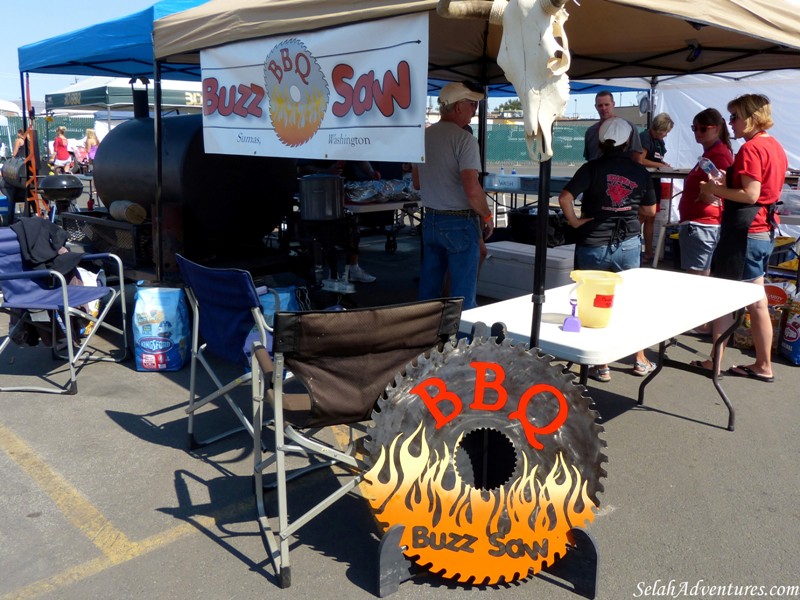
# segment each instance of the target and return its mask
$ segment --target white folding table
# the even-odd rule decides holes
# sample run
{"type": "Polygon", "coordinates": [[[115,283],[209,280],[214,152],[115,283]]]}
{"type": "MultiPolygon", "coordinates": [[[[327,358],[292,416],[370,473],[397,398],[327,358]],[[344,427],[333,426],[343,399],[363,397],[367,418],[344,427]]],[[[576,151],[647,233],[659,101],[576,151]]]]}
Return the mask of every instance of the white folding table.
{"type": "MultiPolygon", "coordinates": [[[[562,327],[564,318],[571,314],[570,295],[575,285],[566,285],[546,291],[539,333],[539,350],[557,358],[581,365],[581,382],[585,384],[589,365],[607,364],[631,355],[643,348],[659,345],[657,368],[640,385],[638,404],[643,404],[644,387],[665,365],[709,376],[711,372],[666,358],[666,346],[678,335],[723,316],[739,311],[763,297],[764,291],[760,285],[647,268],[640,268],[620,272],[624,282],[617,287],[609,327],[595,329],[583,327],[579,332],[566,332],[562,327]]],[[[460,327],[461,333],[470,335],[475,324],[503,323],[506,336],[519,342],[530,343],[533,307],[531,294],[463,311],[460,327]]],[[[710,377],[729,410],[728,430],[733,430],[734,410],[715,374],[710,377]]],[[[725,342],[735,327],[736,323],[719,339],[718,347],[725,342]]],[[[719,353],[715,346],[711,359],[719,363],[719,353]]]]}

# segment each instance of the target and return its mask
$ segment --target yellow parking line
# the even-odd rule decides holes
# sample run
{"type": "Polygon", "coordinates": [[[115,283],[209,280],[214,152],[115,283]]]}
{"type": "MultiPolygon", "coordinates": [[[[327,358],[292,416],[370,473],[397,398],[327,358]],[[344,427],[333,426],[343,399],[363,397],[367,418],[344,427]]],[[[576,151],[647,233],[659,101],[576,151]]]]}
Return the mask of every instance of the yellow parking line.
{"type": "Polygon", "coordinates": [[[69,568],[59,573],[2,596],[3,600],[12,598],[19,599],[34,598],[65,585],[71,584],[101,572],[109,567],[120,564],[165,546],[198,530],[198,526],[208,528],[212,527],[218,517],[224,514],[236,513],[252,507],[250,501],[244,501],[220,510],[214,516],[193,516],[193,521],[185,523],[137,542],[129,540],[125,534],[119,530],[73,486],[61,475],[50,467],[33,449],[0,422],[0,447],[51,499],[72,525],[80,531],[102,552],[103,556],[69,568]]]}
{"type": "Polygon", "coordinates": [[[169,530],[152,536],[140,542],[131,543],[127,554],[116,554],[113,559],[108,556],[103,556],[69,568],[57,574],[33,583],[2,596],[2,600],[28,600],[53,592],[61,587],[75,583],[97,574],[109,568],[148,553],[151,551],[167,545],[198,530],[196,524],[208,527],[214,524],[214,517],[196,517],[195,523],[185,523],[169,530]]]}
{"type": "Polygon", "coordinates": [[[6,427],[0,424],[0,446],[9,456],[51,499],[71,524],[84,534],[103,554],[113,560],[119,554],[124,555],[130,551],[131,543],[125,534],[115,528],[108,519],[59,473],[54,470],[27,444],[6,427]]]}

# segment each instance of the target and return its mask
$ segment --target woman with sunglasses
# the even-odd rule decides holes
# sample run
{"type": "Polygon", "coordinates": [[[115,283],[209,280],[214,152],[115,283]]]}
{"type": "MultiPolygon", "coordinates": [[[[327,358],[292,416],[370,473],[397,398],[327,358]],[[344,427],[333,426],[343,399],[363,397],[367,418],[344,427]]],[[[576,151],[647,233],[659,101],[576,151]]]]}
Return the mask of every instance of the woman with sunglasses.
{"type": "MultiPolygon", "coordinates": [[[[681,263],[681,268],[690,273],[707,276],[710,272],[712,256],[717,243],[722,212],[722,206],[718,199],[711,197],[708,203],[700,199],[700,183],[708,180],[708,176],[697,163],[689,173],[684,183],[684,188],[678,207],[680,218],[679,240],[681,263]]],[[[691,128],[696,140],[703,148],[702,157],[708,158],[720,171],[724,172],[734,163],[730,137],[726,123],[719,111],[713,108],[708,108],[695,115],[691,128]]]]}
{"type": "MultiPolygon", "coordinates": [[[[731,129],[735,138],[743,138],[745,142],[738,152],[725,182],[711,180],[700,184],[701,200],[709,204],[711,195],[724,199],[719,240],[713,258],[711,276],[763,284],[769,258],[774,245],[774,233],[778,223],[775,207],[780,196],[788,164],[786,154],[780,143],[766,132],[773,124],[770,101],[766,96],[758,94],[744,94],[728,103],[731,129]]],[[[772,328],[766,295],[761,300],[747,307],[750,315],[752,335],[756,357],[755,363],[747,366],[734,366],[727,370],[728,375],[751,378],[763,382],[774,382],[771,361],[772,328]]],[[[715,340],[733,322],[728,317],[716,320],[713,326],[715,340]]]]}

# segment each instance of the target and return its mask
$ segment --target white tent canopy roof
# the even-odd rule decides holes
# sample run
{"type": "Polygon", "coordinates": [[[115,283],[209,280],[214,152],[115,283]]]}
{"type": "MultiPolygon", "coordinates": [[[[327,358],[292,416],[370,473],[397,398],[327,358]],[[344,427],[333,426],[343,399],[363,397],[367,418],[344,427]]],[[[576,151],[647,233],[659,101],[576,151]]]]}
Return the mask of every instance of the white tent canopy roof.
{"type": "MultiPolygon", "coordinates": [[[[800,167],[800,121],[796,115],[797,96],[800,91],[800,70],[788,70],[767,72],[727,73],[715,75],[694,75],[660,81],[655,88],[658,93],[655,108],[656,112],[667,112],[677,125],[666,139],[667,151],[666,160],[675,167],[692,167],[701,151],[690,128],[694,115],[707,108],[716,108],[727,118],[727,103],[743,93],[760,93],[770,97],[774,126],[770,131],[781,143],[786,151],[790,167],[800,167]]],[[[734,151],[740,146],[740,141],[734,141],[734,151]]]]}
{"type": "MultiPolygon", "coordinates": [[[[654,75],[791,68],[800,66],[800,2],[796,0],[704,0],[700,3],[681,0],[582,0],[581,4],[568,4],[569,19],[566,28],[573,59],[569,74],[572,79],[629,77],[654,75]],[[688,52],[700,48],[697,58],[687,62],[688,52]]],[[[388,0],[211,0],[203,5],[157,20],[154,25],[154,52],[156,59],[166,62],[197,62],[199,50],[243,40],[310,30],[416,12],[428,12],[430,16],[430,77],[444,79],[470,78],[489,83],[504,80],[502,72],[495,64],[501,29],[481,21],[444,19],[435,14],[436,0],[393,1],[388,0]]]]}
{"type": "Polygon", "coordinates": [[[0,99],[0,115],[9,116],[22,116],[22,111],[20,107],[14,103],[10,101],[0,99]]]}

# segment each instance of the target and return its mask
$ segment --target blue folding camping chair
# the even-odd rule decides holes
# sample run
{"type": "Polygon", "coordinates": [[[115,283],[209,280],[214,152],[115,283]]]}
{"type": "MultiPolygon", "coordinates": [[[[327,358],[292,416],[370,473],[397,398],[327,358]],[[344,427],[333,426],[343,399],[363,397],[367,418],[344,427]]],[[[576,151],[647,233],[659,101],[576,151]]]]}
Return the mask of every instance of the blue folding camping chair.
{"type": "Polygon", "coordinates": [[[273,295],[276,308],[281,304],[277,292],[264,287],[257,289],[249,272],[240,269],[205,267],[177,254],[176,260],[186,286],[186,291],[193,314],[189,401],[186,411],[188,415],[188,445],[191,450],[207,445],[244,430],[253,433],[250,417],[245,415],[231,395],[232,390],[251,382],[250,357],[253,342],[257,341],[268,347],[271,329],[264,318],[259,296],[270,291],[273,295]],[[222,396],[241,424],[200,441],[195,435],[195,412],[222,396]],[[233,366],[239,375],[226,384],[213,369],[223,367],[220,363],[212,364],[207,353],[233,366]],[[216,386],[215,390],[201,397],[198,393],[198,363],[216,386]]]}
{"type": "Polygon", "coordinates": [[[17,319],[0,345],[0,355],[7,348],[18,332],[36,322],[36,314],[40,311],[48,311],[47,318],[52,335],[53,353],[55,357],[67,360],[69,369],[69,380],[63,387],[56,384],[50,387],[0,387],[0,391],[26,391],[77,394],[77,373],[76,366],[79,359],[86,361],[109,361],[120,362],[126,358],[128,348],[123,266],[119,257],[111,253],[83,254],[80,258],[81,262],[101,259],[115,261],[119,285],[117,287],[69,285],[63,274],[56,270],[44,268],[30,270],[25,263],[17,234],[12,228],[0,228],[0,289],[3,295],[1,309],[9,314],[13,311],[17,319]],[[121,340],[118,351],[105,351],[90,345],[94,337],[101,329],[110,331],[120,336],[121,340]],[[83,341],[73,339],[73,321],[77,317],[93,323],[83,341]],[[118,301],[122,315],[122,328],[106,323],[106,317],[118,301]],[[97,316],[88,313],[82,308],[94,301],[101,301],[101,308],[97,316]],[[57,353],[57,342],[62,335],[65,342],[66,355],[57,353]]]}

